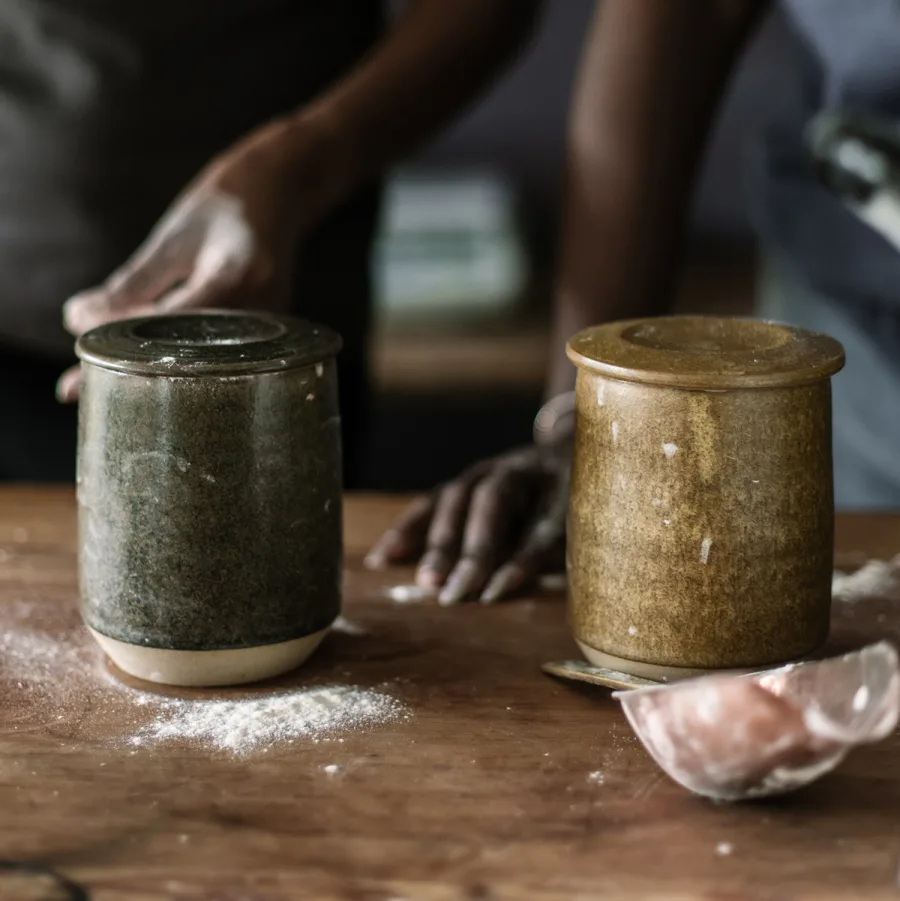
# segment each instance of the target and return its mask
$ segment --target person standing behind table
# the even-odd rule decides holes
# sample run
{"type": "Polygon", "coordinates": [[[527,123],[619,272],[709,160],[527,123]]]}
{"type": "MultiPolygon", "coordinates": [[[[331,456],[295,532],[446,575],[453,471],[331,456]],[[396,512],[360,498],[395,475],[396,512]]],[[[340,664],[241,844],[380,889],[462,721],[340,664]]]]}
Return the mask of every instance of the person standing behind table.
{"type": "MultiPolygon", "coordinates": [[[[534,24],[540,0],[410,0],[388,28],[380,0],[170,0],[142,4],[103,0],[5,0],[0,5],[0,320],[0,409],[4,418],[0,451],[0,479],[52,481],[74,478],[75,408],[56,405],[52,392],[59,373],[73,362],[72,340],[59,321],[65,297],[65,326],[73,336],[115,318],[205,306],[259,306],[319,319],[343,334],[345,348],[339,360],[348,485],[357,479],[361,427],[365,411],[370,303],[367,256],[378,209],[377,174],[451,119],[497,75],[524,43],[534,24]]],[[[57,385],[61,400],[77,395],[77,370],[69,370],[57,385]]]]}
{"type": "MultiPolygon", "coordinates": [[[[585,42],[570,121],[566,202],[546,404],[536,420],[536,443],[477,465],[430,497],[419,499],[376,545],[368,557],[371,567],[418,560],[416,583],[439,591],[444,604],[476,596],[487,603],[528,586],[541,571],[563,560],[569,469],[572,445],[574,368],[565,357],[565,341],[580,329],[607,321],[660,314],[668,311],[694,179],[724,86],[741,52],[770,3],[759,0],[704,0],[662,3],[657,0],[606,0],[598,5],[585,42]]],[[[802,139],[806,124],[819,109],[840,106],[883,115],[900,115],[900,5],[894,0],[783,0],[792,30],[802,103],[768,131],[753,160],[753,211],[766,263],[757,302],[760,315],[828,333],[845,344],[848,365],[833,384],[836,501],[839,508],[900,508],[900,258],[892,247],[818,183],[802,139]]]]}

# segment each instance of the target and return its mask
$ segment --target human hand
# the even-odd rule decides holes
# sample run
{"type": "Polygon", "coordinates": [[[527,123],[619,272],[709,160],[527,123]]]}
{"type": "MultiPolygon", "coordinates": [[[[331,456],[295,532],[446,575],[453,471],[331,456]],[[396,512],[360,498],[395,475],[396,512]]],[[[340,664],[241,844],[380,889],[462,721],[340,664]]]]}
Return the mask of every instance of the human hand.
{"type": "MultiPolygon", "coordinates": [[[[174,202],[140,248],[102,285],[73,296],[63,307],[64,326],[75,336],[107,322],[123,318],[208,307],[261,307],[277,311],[286,310],[295,247],[315,204],[308,196],[315,188],[323,150],[315,133],[277,122],[261,130],[211,162],[174,202]]],[[[80,372],[77,366],[62,375],[56,391],[63,402],[77,399],[80,372]]]]}
{"type": "Polygon", "coordinates": [[[559,571],[564,567],[565,532],[571,459],[571,435],[547,445],[537,443],[476,464],[455,480],[439,488],[429,496],[418,499],[378,541],[366,558],[367,567],[376,568],[417,560],[416,582],[421,588],[437,590],[439,603],[449,605],[474,596],[488,604],[529,586],[542,572],[559,571]]]}

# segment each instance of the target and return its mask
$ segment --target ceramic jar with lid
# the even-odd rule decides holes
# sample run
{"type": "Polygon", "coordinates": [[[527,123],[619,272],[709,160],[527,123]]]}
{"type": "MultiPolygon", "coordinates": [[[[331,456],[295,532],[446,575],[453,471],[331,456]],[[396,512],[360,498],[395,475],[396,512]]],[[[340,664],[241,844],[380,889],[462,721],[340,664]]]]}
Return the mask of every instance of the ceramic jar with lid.
{"type": "Polygon", "coordinates": [[[569,618],[576,640],[591,663],[662,681],[713,669],[749,669],[787,662],[813,652],[824,643],[829,630],[834,528],[830,377],[843,366],[843,349],[834,339],[786,326],[755,320],[706,317],[669,317],[614,323],[586,330],[570,339],[567,353],[577,367],[575,442],[568,533],[569,618]]]}
{"type": "Polygon", "coordinates": [[[298,666],[313,652],[340,611],[342,558],[341,447],[335,358],[341,338],[322,326],[269,314],[213,311],[134,319],[107,324],[84,335],[76,344],[83,372],[80,406],[78,477],[80,579],[83,619],[117,667],[142,679],[180,685],[236,684],[270,677],[298,666]]]}

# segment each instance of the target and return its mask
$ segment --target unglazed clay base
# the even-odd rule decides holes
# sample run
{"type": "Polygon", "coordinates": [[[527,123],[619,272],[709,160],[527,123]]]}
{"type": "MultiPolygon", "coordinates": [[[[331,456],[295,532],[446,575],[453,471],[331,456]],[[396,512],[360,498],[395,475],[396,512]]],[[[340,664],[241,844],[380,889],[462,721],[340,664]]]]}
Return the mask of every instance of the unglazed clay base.
{"type": "Polygon", "coordinates": [[[272,678],[299,667],[311,656],[328,632],[328,628],[295,640],[258,647],[203,651],[188,651],[153,648],[118,641],[90,629],[91,633],[105,653],[120,670],[139,679],[162,684],[183,686],[208,687],[242,684],[272,678]]]}
{"type": "Polygon", "coordinates": [[[576,639],[576,643],[587,660],[594,666],[616,670],[646,679],[662,683],[676,681],[714,673],[725,674],[744,674],[761,671],[770,667],[762,667],[750,669],[719,669],[685,668],[644,663],[608,654],[597,650],[576,639]]]}

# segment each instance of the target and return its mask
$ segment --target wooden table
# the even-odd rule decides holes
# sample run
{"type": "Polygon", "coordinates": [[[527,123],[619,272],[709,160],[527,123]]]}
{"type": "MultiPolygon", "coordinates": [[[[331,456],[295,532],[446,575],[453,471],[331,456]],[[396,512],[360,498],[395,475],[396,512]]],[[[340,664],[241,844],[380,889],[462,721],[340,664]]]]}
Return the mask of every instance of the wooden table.
{"type": "MultiPolygon", "coordinates": [[[[97,706],[90,696],[49,717],[46,704],[35,704],[28,676],[10,676],[9,655],[0,657],[0,857],[49,871],[12,878],[0,868],[0,899],[63,898],[217,901],[280,901],[284,899],[499,899],[594,898],[681,901],[896,899],[900,842],[900,737],[858,751],[833,775],[779,802],[720,807],[691,796],[661,774],[636,741],[608,692],[555,682],[538,671],[542,660],[573,655],[559,597],[545,596],[489,608],[393,604],[378,589],[387,582],[360,571],[359,556],[399,507],[396,501],[356,497],[347,503],[348,567],[346,617],[366,629],[367,635],[335,634],[308,667],[279,685],[339,682],[380,687],[410,707],[410,719],[344,735],[343,744],[300,743],[241,761],[188,747],[124,750],[113,741],[141,712],[97,706]],[[70,879],[69,895],[49,891],[50,871],[70,879]]],[[[25,622],[51,640],[70,641],[77,633],[74,504],[67,490],[0,491],[0,598],[7,652],[10,629],[25,622]]],[[[839,521],[839,560],[851,562],[900,549],[900,517],[847,518],[839,521]]],[[[839,642],[859,643],[885,635],[900,641],[900,616],[878,603],[836,623],[839,642]]],[[[60,661],[45,651],[34,672],[60,661]]]]}

